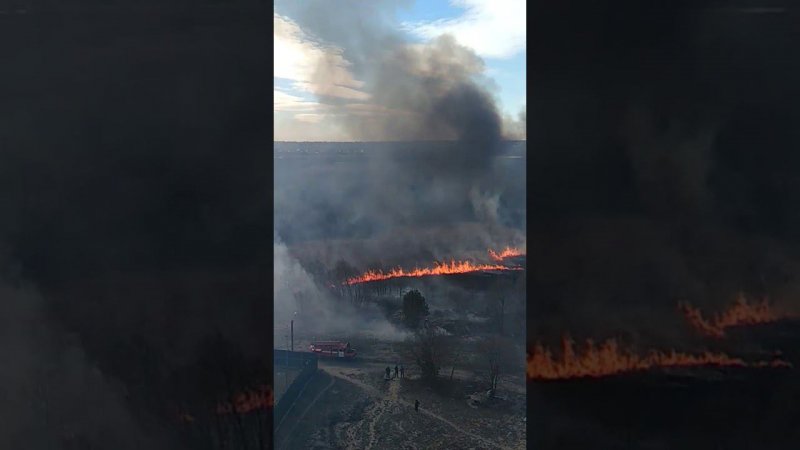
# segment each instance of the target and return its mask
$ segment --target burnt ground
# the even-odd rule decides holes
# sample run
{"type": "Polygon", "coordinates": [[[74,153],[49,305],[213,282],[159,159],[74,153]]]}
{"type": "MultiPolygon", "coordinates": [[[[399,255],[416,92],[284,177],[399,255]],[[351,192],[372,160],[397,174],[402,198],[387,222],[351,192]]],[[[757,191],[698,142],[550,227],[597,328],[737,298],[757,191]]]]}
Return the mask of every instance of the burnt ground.
{"type": "Polygon", "coordinates": [[[736,342],[748,337],[750,346],[767,343],[783,350],[784,359],[791,362],[795,367],[765,369],[749,368],[660,370],[595,379],[566,380],[543,382],[528,383],[530,429],[528,439],[534,449],[583,449],[587,448],[624,449],[796,449],[800,434],[796,419],[800,416],[800,374],[796,350],[800,341],[800,327],[779,323],[734,331],[728,339],[736,342]]]}

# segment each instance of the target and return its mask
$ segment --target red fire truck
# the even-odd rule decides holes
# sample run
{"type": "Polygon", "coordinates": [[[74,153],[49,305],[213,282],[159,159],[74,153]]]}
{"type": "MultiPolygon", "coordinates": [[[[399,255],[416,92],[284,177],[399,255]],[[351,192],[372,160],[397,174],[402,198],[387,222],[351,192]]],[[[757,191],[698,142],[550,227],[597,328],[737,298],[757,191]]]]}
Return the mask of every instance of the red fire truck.
{"type": "Polygon", "coordinates": [[[309,347],[310,351],[322,357],[342,358],[351,359],[356,356],[356,351],[350,346],[349,342],[333,341],[314,341],[309,347]]]}

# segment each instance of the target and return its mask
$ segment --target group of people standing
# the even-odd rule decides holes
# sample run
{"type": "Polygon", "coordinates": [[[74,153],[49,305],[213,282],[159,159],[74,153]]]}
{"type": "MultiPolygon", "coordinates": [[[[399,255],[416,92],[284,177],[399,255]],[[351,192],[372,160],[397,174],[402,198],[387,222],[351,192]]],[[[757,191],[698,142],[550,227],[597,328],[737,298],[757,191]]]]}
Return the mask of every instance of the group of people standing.
{"type": "Polygon", "coordinates": [[[400,367],[398,368],[397,364],[394,368],[394,375],[392,378],[391,372],[392,374],[391,367],[387,366],[385,370],[386,375],[385,379],[400,378],[404,378],[404,368],[401,363],[400,367]]]}

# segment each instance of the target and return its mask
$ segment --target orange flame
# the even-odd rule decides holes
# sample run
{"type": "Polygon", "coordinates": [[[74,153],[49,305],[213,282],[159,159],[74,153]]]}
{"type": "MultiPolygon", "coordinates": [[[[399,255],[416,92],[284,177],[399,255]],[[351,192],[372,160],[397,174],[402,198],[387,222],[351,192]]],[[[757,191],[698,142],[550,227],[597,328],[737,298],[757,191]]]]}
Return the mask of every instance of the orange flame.
{"type": "Polygon", "coordinates": [[[490,249],[488,251],[490,257],[495,261],[500,262],[507,258],[516,257],[525,255],[525,251],[517,248],[507,247],[499,253],[498,253],[490,249]]]}
{"type": "Polygon", "coordinates": [[[237,414],[246,414],[257,410],[272,409],[274,405],[274,395],[270,386],[261,386],[260,388],[238,394],[234,398],[233,406],[230,402],[222,402],[218,404],[216,409],[218,414],[229,414],[235,411],[237,414]]]}
{"type": "Polygon", "coordinates": [[[540,344],[536,344],[527,358],[527,379],[532,380],[547,380],[589,377],[601,377],[619,373],[645,370],[657,367],[729,366],[740,367],[750,366],[761,367],[791,367],[784,361],[760,362],[750,365],[738,358],[734,358],[722,353],[705,352],[695,355],[670,350],[665,352],[652,350],[645,356],[640,356],[622,348],[615,339],[608,339],[598,346],[591,340],[587,340],[582,354],[576,353],[574,341],[566,335],[562,340],[562,354],[560,359],[555,358],[551,352],[540,344]]]}
{"type": "Polygon", "coordinates": [[[402,277],[421,277],[439,275],[464,274],[467,273],[492,270],[502,271],[515,270],[524,270],[520,267],[508,267],[503,265],[489,264],[476,264],[469,261],[458,261],[452,260],[451,262],[435,263],[433,268],[415,268],[412,270],[406,271],[401,268],[397,268],[388,272],[378,271],[369,271],[359,276],[347,279],[343,284],[351,285],[356,284],[402,277]]]}
{"type": "Polygon", "coordinates": [[[720,338],[725,336],[725,329],[731,327],[739,325],[750,325],[778,321],[781,317],[773,311],[767,300],[755,303],[748,303],[744,296],[740,295],[732,306],[721,314],[715,314],[711,320],[704,318],[700,310],[687,303],[680,303],[679,307],[693,328],[708,336],[720,338]]]}

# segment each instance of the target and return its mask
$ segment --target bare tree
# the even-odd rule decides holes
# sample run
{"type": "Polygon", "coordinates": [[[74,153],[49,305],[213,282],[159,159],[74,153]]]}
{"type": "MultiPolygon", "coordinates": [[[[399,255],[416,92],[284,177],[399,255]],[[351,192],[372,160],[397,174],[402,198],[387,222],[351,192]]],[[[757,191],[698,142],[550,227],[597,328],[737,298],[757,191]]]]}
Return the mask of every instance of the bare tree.
{"type": "Polygon", "coordinates": [[[328,272],[327,281],[328,286],[332,288],[334,293],[342,300],[344,300],[355,306],[360,307],[367,303],[370,297],[368,294],[375,290],[374,286],[370,287],[366,284],[357,283],[348,285],[347,280],[360,274],[358,270],[344,260],[338,260],[333,269],[328,272]]]}
{"type": "Polygon", "coordinates": [[[519,320],[525,317],[525,277],[521,276],[514,279],[503,280],[498,286],[496,290],[497,294],[490,298],[489,312],[497,333],[503,336],[517,336],[525,326],[524,320],[519,320]]]}
{"type": "Polygon", "coordinates": [[[512,364],[514,352],[514,344],[507,339],[497,336],[492,336],[483,341],[480,346],[481,353],[486,357],[487,369],[487,379],[492,396],[494,396],[502,376],[508,372],[512,364]]]}
{"type": "Polygon", "coordinates": [[[463,341],[469,336],[465,333],[464,335],[460,336],[461,341],[454,341],[450,344],[449,349],[451,369],[449,380],[452,381],[455,369],[458,364],[463,362],[463,357],[466,352],[466,348],[463,341]]]}
{"type": "Polygon", "coordinates": [[[360,307],[367,303],[368,299],[369,299],[367,285],[361,284],[353,284],[345,286],[345,290],[348,300],[353,306],[360,307]]]}

